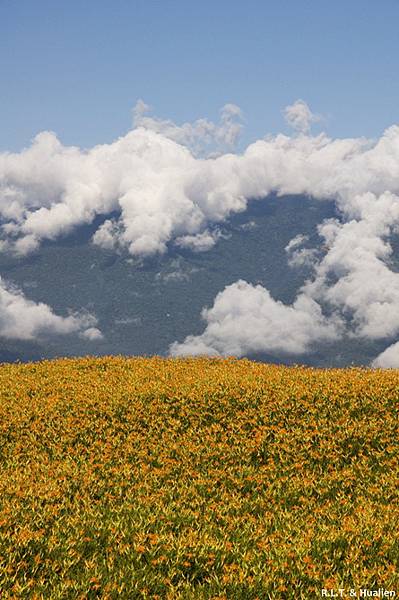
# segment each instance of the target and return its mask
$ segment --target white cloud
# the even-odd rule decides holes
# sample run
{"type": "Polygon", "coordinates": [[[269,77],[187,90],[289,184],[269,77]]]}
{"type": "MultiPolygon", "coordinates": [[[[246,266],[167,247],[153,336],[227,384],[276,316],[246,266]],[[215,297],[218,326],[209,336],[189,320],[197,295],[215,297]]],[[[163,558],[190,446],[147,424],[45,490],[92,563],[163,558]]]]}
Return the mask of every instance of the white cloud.
{"type": "Polygon", "coordinates": [[[30,340],[43,336],[55,334],[60,335],[78,333],[89,339],[96,339],[103,334],[94,327],[96,320],[94,316],[88,313],[71,315],[64,317],[55,314],[46,303],[36,303],[26,298],[20,290],[7,284],[0,277],[0,337],[13,339],[30,340]]]}
{"type": "Polygon", "coordinates": [[[318,257],[318,251],[313,248],[304,248],[293,251],[288,258],[288,262],[289,266],[294,268],[301,267],[313,267],[317,261],[318,257]]]}
{"type": "Polygon", "coordinates": [[[177,125],[173,121],[147,116],[147,113],[151,111],[151,107],[142,100],[138,100],[133,110],[133,124],[135,128],[139,127],[159,133],[165,137],[190,148],[195,155],[202,155],[212,150],[212,155],[222,150],[233,149],[237,142],[242,129],[242,114],[239,107],[231,103],[223,106],[220,112],[220,123],[218,124],[203,118],[191,123],[187,122],[181,125],[177,125]]]}
{"type": "Polygon", "coordinates": [[[323,316],[319,305],[305,294],[300,294],[292,305],[286,305],[272,298],[268,290],[259,285],[254,286],[244,281],[239,281],[227,287],[217,295],[212,308],[203,311],[202,316],[207,323],[204,333],[199,336],[188,336],[182,344],[174,342],[170,349],[171,355],[192,355],[201,354],[242,356],[248,353],[261,352],[300,354],[309,350],[312,343],[321,340],[333,340],[338,338],[342,324],[336,316],[327,319],[323,316]]]}
{"type": "Polygon", "coordinates": [[[310,238],[306,235],[302,234],[299,234],[292,239],[291,239],[289,243],[286,245],[285,250],[287,254],[289,254],[294,251],[306,242],[310,238]]]}
{"type": "Polygon", "coordinates": [[[287,260],[290,267],[301,267],[305,266],[310,267],[315,266],[319,253],[317,249],[313,248],[301,248],[301,245],[308,241],[308,235],[298,234],[289,242],[285,248],[285,252],[287,253],[287,260]]]}
{"type": "Polygon", "coordinates": [[[202,232],[194,235],[187,235],[176,238],[175,243],[177,246],[197,252],[203,252],[208,250],[214,246],[220,237],[226,237],[217,229],[211,231],[207,229],[202,232]]]}
{"type": "Polygon", "coordinates": [[[118,240],[121,230],[117,222],[113,219],[107,219],[96,231],[93,236],[92,240],[94,244],[108,250],[114,250],[118,245],[118,240]]]}
{"type": "Polygon", "coordinates": [[[351,199],[350,214],[357,213],[357,217],[345,222],[327,221],[319,226],[319,233],[325,240],[327,252],[322,261],[316,266],[314,281],[308,283],[305,287],[308,294],[341,310],[346,315],[351,317],[352,323],[351,334],[373,339],[382,338],[399,332],[399,273],[392,271],[389,267],[389,261],[392,250],[387,239],[399,224],[399,197],[389,192],[377,196],[370,193],[356,196],[351,199]]]}
{"type": "Polygon", "coordinates": [[[83,338],[85,338],[91,341],[99,340],[104,338],[102,337],[104,337],[102,333],[98,328],[94,327],[90,327],[82,331],[79,335],[83,338]]]}
{"type": "Polygon", "coordinates": [[[298,100],[285,108],[284,113],[285,118],[288,124],[296,130],[302,133],[307,133],[310,129],[312,123],[320,121],[321,117],[313,113],[310,109],[307,103],[302,100],[298,100]]]}
{"type": "Polygon", "coordinates": [[[390,346],[373,360],[372,366],[376,368],[399,368],[399,341],[390,346]]]}

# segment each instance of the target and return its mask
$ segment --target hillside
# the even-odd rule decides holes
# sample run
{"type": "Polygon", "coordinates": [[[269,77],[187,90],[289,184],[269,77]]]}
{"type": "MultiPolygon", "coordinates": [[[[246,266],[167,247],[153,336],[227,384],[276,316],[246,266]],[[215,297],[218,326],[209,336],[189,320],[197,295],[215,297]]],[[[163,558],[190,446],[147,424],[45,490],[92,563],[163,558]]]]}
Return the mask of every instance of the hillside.
{"type": "Polygon", "coordinates": [[[0,368],[0,533],[0,589],[2,598],[216,599],[319,598],[323,588],[399,590],[399,491],[399,447],[398,436],[399,372],[359,369],[327,370],[269,365],[243,360],[91,357],[24,364],[3,364],[0,368]]]}

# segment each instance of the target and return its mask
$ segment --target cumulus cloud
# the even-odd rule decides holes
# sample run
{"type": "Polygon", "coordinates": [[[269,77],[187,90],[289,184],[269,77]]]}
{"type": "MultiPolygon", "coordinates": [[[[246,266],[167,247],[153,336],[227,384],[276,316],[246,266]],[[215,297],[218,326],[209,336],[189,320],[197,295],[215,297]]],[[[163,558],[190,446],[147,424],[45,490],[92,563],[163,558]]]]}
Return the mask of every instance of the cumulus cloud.
{"type": "Polygon", "coordinates": [[[90,327],[79,333],[80,337],[87,339],[90,341],[100,340],[104,337],[102,333],[98,328],[94,327],[90,327]]]}
{"type": "Polygon", "coordinates": [[[97,339],[103,334],[95,327],[96,321],[94,316],[88,313],[74,314],[64,317],[55,314],[46,303],[36,303],[26,298],[20,290],[8,284],[0,277],[0,337],[12,339],[29,340],[35,339],[39,336],[58,335],[77,333],[90,340],[97,339]]]}
{"type": "Polygon", "coordinates": [[[319,224],[319,234],[323,239],[322,249],[303,248],[304,239],[287,246],[287,257],[293,266],[305,264],[314,270],[292,305],[283,305],[271,297],[266,288],[243,287],[242,282],[221,292],[211,309],[204,313],[206,328],[203,335],[175,345],[172,352],[202,348],[221,353],[256,351],[307,352],[317,340],[346,335],[376,339],[399,334],[399,276],[391,267],[390,235],[399,232],[399,126],[392,126],[376,141],[364,139],[331,139],[324,134],[309,135],[310,124],[319,119],[303,101],[299,100],[285,110],[286,119],[301,135],[267,137],[249,145],[243,154],[226,153],[205,159],[203,149],[218,145],[233,146],[240,129],[240,110],[233,104],[222,108],[220,123],[215,124],[205,119],[180,125],[148,115],[149,107],[140,101],[134,109],[134,129],[114,142],[85,150],[63,146],[52,132],[38,134],[30,147],[19,153],[0,153],[0,197],[1,249],[23,255],[35,251],[43,240],[66,235],[80,225],[91,223],[98,214],[107,217],[93,236],[93,243],[118,252],[127,252],[137,259],[153,254],[166,252],[170,244],[205,251],[218,241],[218,225],[235,213],[246,210],[248,199],[263,201],[272,191],[278,195],[305,194],[321,200],[335,200],[339,217],[319,224]],[[254,322],[260,334],[247,337],[238,331],[247,323],[243,314],[247,312],[250,332],[254,322]],[[280,332],[284,318],[291,324],[299,342],[280,332]],[[241,314],[235,312],[230,297],[239,302],[241,314]],[[232,321],[219,307],[231,307],[232,321]],[[234,343],[232,330],[239,340],[234,343]]]}
{"type": "Polygon", "coordinates": [[[218,228],[211,231],[207,229],[202,232],[194,235],[187,235],[176,238],[175,245],[187,249],[189,249],[195,252],[203,252],[208,250],[214,246],[220,237],[225,237],[218,228]]]}
{"type": "MultiPolygon", "coordinates": [[[[31,146],[18,154],[0,153],[0,213],[3,251],[8,248],[22,255],[34,251],[44,239],[55,239],[70,232],[80,225],[91,223],[96,216],[119,212],[119,218],[106,220],[94,235],[93,242],[107,248],[126,249],[131,255],[142,256],[166,252],[168,245],[180,237],[203,235],[210,226],[224,221],[232,214],[246,209],[248,198],[265,198],[272,190],[278,194],[307,194],[322,199],[335,198],[341,210],[347,210],[354,195],[369,192],[378,195],[388,190],[394,193],[398,186],[399,127],[392,127],[374,144],[362,139],[331,140],[326,135],[290,137],[282,135],[258,141],[250,145],[242,155],[226,154],[210,159],[197,159],[185,145],[141,125],[113,143],[97,146],[87,151],[74,147],[64,147],[53,133],[47,132],[38,135],[31,146]]],[[[226,113],[235,112],[231,106],[226,113]]]]}
{"type": "Polygon", "coordinates": [[[303,234],[299,234],[289,241],[285,248],[285,251],[289,254],[296,250],[302,245],[306,242],[308,241],[309,237],[303,234]]]}
{"type": "Polygon", "coordinates": [[[399,342],[396,342],[388,347],[388,348],[375,358],[373,362],[372,361],[372,366],[376,368],[399,368],[399,342]]]}
{"type": "Polygon", "coordinates": [[[267,351],[274,353],[302,354],[308,350],[310,344],[318,340],[337,340],[341,323],[338,317],[324,318],[319,305],[305,294],[300,294],[291,306],[285,304],[272,298],[268,290],[259,285],[255,286],[241,280],[228,286],[216,297],[212,308],[203,310],[202,317],[208,324],[204,332],[201,336],[188,336],[182,345],[176,342],[170,348],[171,355],[195,355],[199,354],[243,356],[248,353],[267,351]]]}
{"type": "Polygon", "coordinates": [[[286,107],[284,111],[284,115],[287,123],[293,128],[299,132],[306,133],[310,130],[312,123],[320,121],[321,117],[313,113],[310,109],[307,103],[302,100],[298,100],[292,104],[286,107]]]}
{"type": "Polygon", "coordinates": [[[358,216],[345,222],[327,221],[319,226],[319,233],[324,238],[327,249],[327,253],[316,269],[315,280],[305,286],[307,290],[314,298],[319,298],[335,307],[340,307],[344,314],[351,317],[351,335],[362,336],[373,339],[383,338],[399,332],[399,273],[390,269],[389,264],[392,249],[387,238],[397,229],[399,222],[399,196],[387,192],[378,196],[370,193],[356,196],[352,200],[349,214],[358,216]]]}
{"type": "Polygon", "coordinates": [[[318,258],[319,251],[314,248],[300,248],[304,243],[308,241],[309,237],[302,234],[298,234],[289,242],[285,248],[285,251],[287,255],[287,260],[290,267],[310,267],[314,266],[318,258]]]}

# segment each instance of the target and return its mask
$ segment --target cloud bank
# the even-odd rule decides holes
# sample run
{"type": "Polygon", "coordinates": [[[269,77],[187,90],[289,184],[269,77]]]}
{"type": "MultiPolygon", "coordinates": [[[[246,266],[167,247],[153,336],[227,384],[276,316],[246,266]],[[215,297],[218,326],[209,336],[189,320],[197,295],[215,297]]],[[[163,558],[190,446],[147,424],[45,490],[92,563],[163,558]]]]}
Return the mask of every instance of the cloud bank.
{"type": "Polygon", "coordinates": [[[285,109],[286,120],[295,130],[294,135],[269,136],[250,144],[242,154],[220,153],[220,146],[233,148],[241,128],[239,108],[228,104],[222,110],[220,124],[203,119],[182,125],[148,116],[149,107],[140,100],[134,111],[134,129],[114,142],[86,150],[63,146],[52,132],[38,134],[30,147],[19,153],[0,154],[0,210],[2,250],[24,255],[35,250],[45,239],[56,239],[83,224],[91,223],[97,215],[119,214],[117,218],[107,218],[94,234],[93,244],[141,257],[166,252],[172,244],[204,252],[218,241],[220,234],[218,226],[232,214],[245,210],[249,199],[263,201],[272,191],[278,195],[306,194],[318,199],[335,201],[339,217],[319,224],[319,234],[323,240],[322,248],[301,248],[305,240],[295,240],[287,248],[287,259],[293,268],[306,265],[313,273],[300,289],[293,305],[285,305],[272,297],[267,289],[240,280],[219,293],[212,307],[203,311],[205,333],[171,345],[173,354],[206,353],[241,355],[258,351],[299,354],[309,351],[316,342],[348,336],[371,339],[387,338],[399,334],[399,274],[392,268],[390,238],[399,231],[399,126],[389,127],[378,140],[356,139],[331,139],[326,134],[310,135],[311,124],[319,119],[301,99],[285,109]],[[205,156],[210,147],[217,148],[216,154],[205,156]]]}
{"type": "MultiPolygon", "coordinates": [[[[187,124],[179,126],[144,116],[136,117],[137,127],[111,144],[101,145],[88,150],[63,146],[54,133],[44,132],[35,137],[31,146],[19,153],[0,153],[0,213],[3,249],[9,249],[21,255],[34,251],[43,240],[56,238],[69,233],[80,225],[91,223],[97,215],[106,215],[115,211],[120,214],[119,218],[106,220],[96,233],[93,242],[108,248],[124,248],[134,256],[166,252],[168,245],[185,236],[201,235],[214,225],[227,219],[230,214],[245,210],[249,198],[265,198],[271,191],[280,194],[306,194],[322,199],[336,199],[339,209],[347,213],[356,212],[355,196],[370,192],[378,196],[387,191],[394,193],[398,190],[399,127],[389,128],[376,143],[363,139],[332,140],[324,134],[267,137],[252,144],[240,155],[227,153],[213,158],[196,158],[185,144],[190,145],[191,134],[186,134],[187,124]]],[[[200,138],[201,129],[196,122],[192,127],[200,138]]]]}

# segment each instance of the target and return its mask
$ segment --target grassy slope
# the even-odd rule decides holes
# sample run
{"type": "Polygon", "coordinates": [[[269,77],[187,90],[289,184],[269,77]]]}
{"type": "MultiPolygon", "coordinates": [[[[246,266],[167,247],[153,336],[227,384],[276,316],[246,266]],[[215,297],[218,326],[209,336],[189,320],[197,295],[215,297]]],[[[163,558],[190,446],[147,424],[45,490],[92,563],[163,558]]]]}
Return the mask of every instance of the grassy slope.
{"type": "Polygon", "coordinates": [[[2,598],[183,598],[212,599],[321,598],[321,587],[399,589],[398,417],[399,399],[399,371],[333,370],[277,367],[240,360],[171,360],[112,357],[0,366],[0,590],[2,598]]]}

